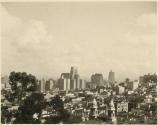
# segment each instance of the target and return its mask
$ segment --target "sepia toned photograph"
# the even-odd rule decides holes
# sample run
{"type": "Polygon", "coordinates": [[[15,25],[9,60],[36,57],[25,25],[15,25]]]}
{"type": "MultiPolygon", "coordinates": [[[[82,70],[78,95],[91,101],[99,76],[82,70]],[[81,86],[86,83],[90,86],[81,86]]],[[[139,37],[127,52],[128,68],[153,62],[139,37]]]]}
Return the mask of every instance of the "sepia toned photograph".
{"type": "Polygon", "coordinates": [[[1,113],[1,124],[116,124],[157,124],[157,43],[156,39],[157,35],[157,2],[155,1],[93,1],[81,2],[83,1],[74,2],[70,1],[64,2],[45,2],[0,2],[1,22],[1,113]]]}

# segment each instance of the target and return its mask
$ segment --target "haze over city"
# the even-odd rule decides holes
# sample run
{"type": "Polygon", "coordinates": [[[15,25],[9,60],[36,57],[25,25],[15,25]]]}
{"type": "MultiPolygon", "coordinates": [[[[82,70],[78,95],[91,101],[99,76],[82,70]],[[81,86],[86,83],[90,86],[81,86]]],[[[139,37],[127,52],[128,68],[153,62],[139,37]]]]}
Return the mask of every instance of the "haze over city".
{"type": "Polygon", "coordinates": [[[1,3],[1,9],[3,18],[2,23],[2,75],[7,75],[12,71],[24,71],[42,77],[51,77],[56,78],[60,77],[60,74],[64,72],[69,72],[71,66],[76,66],[80,75],[88,80],[93,73],[102,73],[106,80],[110,70],[114,71],[116,75],[116,80],[123,80],[128,77],[132,79],[137,79],[141,75],[149,73],[156,73],[156,58],[156,2],[106,2],[90,3],[86,2],[52,3],[41,3],[1,3]]]}
{"type": "Polygon", "coordinates": [[[147,2],[143,1],[134,2],[130,1],[124,2],[110,1],[76,2],[68,1],[52,2],[4,2],[0,4],[2,24],[2,46],[1,57],[2,64],[0,69],[2,69],[1,80],[1,123],[4,124],[115,124],[157,124],[157,47],[156,39],[157,27],[156,13],[157,5],[156,1],[147,2]]]}

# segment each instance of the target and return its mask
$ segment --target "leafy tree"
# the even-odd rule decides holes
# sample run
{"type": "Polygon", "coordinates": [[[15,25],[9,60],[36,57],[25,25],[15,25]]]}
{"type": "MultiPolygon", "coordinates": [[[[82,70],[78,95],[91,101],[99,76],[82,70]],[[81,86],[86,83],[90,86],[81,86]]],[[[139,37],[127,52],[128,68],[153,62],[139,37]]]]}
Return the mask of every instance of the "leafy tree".
{"type": "Polygon", "coordinates": [[[157,83],[157,75],[155,74],[151,75],[153,74],[146,74],[148,75],[144,75],[143,80],[145,83],[149,82],[153,82],[157,83]]]}
{"type": "Polygon", "coordinates": [[[18,101],[20,103],[22,99],[22,96],[23,98],[26,94],[26,92],[31,92],[36,91],[37,87],[37,83],[35,82],[37,82],[36,77],[30,74],[28,74],[25,72],[14,72],[14,71],[10,73],[9,80],[9,84],[11,85],[12,95],[10,96],[14,97],[14,101],[18,101]]]}
{"type": "Polygon", "coordinates": [[[11,93],[9,90],[6,95],[5,93],[5,97],[7,101],[8,100],[10,102],[14,102],[15,98],[14,97],[14,93],[11,93]]]}
{"type": "Polygon", "coordinates": [[[55,109],[55,111],[57,115],[58,116],[52,116],[48,117],[46,123],[53,123],[51,124],[55,123],[54,124],[62,122],[67,122],[70,116],[70,113],[65,109],[64,108],[64,103],[60,97],[61,96],[57,95],[53,98],[52,99],[50,103],[50,107],[51,106],[54,111],[55,109]]]}
{"type": "MultiPolygon", "coordinates": [[[[80,116],[76,116],[73,114],[71,114],[67,119],[67,120],[63,122],[66,124],[77,124],[82,122],[82,120],[80,116]]],[[[65,119],[66,119],[66,118],[65,117],[65,119]]]]}
{"type": "Polygon", "coordinates": [[[45,123],[46,124],[57,124],[61,122],[61,116],[49,116],[51,117],[47,117],[45,123]]]}
{"type": "Polygon", "coordinates": [[[69,112],[65,109],[63,110],[62,110],[61,114],[61,118],[64,123],[68,123],[69,119],[71,115],[70,116],[70,112],[69,112]]]}
{"type": "Polygon", "coordinates": [[[61,110],[60,115],[54,116],[50,115],[52,116],[46,118],[46,122],[44,123],[49,124],[56,124],[61,122],[66,123],[68,123],[69,125],[70,119],[70,114],[66,109],[62,109],[64,110],[61,110]]]}
{"type": "Polygon", "coordinates": [[[1,93],[2,95],[6,95],[7,93],[8,92],[4,89],[1,89],[1,93]]]}
{"type": "Polygon", "coordinates": [[[127,77],[125,80],[126,83],[129,83],[130,81],[129,77],[128,79],[127,77]]]}
{"type": "Polygon", "coordinates": [[[44,95],[41,93],[37,93],[37,82],[36,77],[30,74],[28,74],[25,72],[11,72],[9,78],[9,83],[11,86],[11,93],[10,91],[6,92],[3,92],[5,96],[6,99],[14,104],[19,105],[19,107],[18,111],[14,112],[8,112],[8,111],[5,107],[1,108],[3,111],[1,120],[5,123],[9,123],[12,118],[14,117],[17,119],[13,122],[16,123],[40,123],[41,113],[42,115],[42,109],[46,108],[45,107],[44,99],[44,95]],[[35,120],[33,116],[34,114],[36,113],[38,118],[36,119],[35,120]]]}
{"type": "Polygon", "coordinates": [[[87,100],[88,102],[93,100],[94,99],[93,95],[86,95],[85,98],[86,102],[87,100]]]}
{"type": "Polygon", "coordinates": [[[41,93],[32,93],[30,96],[25,99],[23,105],[19,107],[19,112],[17,114],[17,118],[15,122],[16,123],[40,123],[41,116],[42,112],[42,109],[46,108],[45,107],[44,99],[44,95],[41,93]],[[36,119],[33,118],[33,116],[35,113],[38,114],[38,118],[36,119]]]}
{"type": "Polygon", "coordinates": [[[60,113],[60,110],[61,112],[64,108],[64,104],[62,100],[61,100],[59,95],[56,95],[51,101],[50,103],[54,110],[60,113]]]}
{"type": "Polygon", "coordinates": [[[72,98],[68,97],[66,97],[64,101],[64,103],[68,103],[72,101],[72,98]]]}
{"type": "Polygon", "coordinates": [[[11,117],[12,117],[10,112],[8,111],[8,107],[6,106],[2,106],[1,109],[1,120],[2,124],[5,124],[10,122],[11,121],[11,117]]]}

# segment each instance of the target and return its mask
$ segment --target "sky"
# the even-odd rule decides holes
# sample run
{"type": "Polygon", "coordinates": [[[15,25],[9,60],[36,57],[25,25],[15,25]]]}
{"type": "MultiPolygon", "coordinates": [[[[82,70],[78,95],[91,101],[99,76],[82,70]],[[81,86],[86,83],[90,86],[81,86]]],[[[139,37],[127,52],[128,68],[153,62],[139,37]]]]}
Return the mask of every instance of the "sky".
{"type": "Polygon", "coordinates": [[[2,14],[2,31],[2,52],[2,75],[8,74],[12,71],[25,72],[30,73],[39,77],[44,77],[59,78],[61,73],[70,71],[70,67],[73,66],[77,67],[79,73],[82,78],[89,79],[92,74],[101,72],[106,80],[111,69],[115,72],[116,80],[121,81],[128,77],[133,80],[144,74],[156,72],[157,57],[156,53],[157,49],[156,44],[156,2],[55,2],[21,3],[15,2],[17,3],[2,3],[0,7],[2,14]]]}

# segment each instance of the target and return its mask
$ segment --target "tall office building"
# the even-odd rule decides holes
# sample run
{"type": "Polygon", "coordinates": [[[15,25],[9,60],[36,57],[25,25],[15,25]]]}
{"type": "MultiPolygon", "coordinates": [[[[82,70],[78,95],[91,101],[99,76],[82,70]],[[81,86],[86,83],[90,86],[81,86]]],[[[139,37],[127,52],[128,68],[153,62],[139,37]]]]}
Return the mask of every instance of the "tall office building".
{"type": "Polygon", "coordinates": [[[80,79],[77,78],[75,79],[76,83],[76,89],[79,89],[80,79]]]}
{"type": "Polygon", "coordinates": [[[86,88],[86,84],[85,80],[81,79],[71,79],[70,84],[70,88],[71,90],[75,90],[76,89],[81,90],[86,88]]]}
{"type": "Polygon", "coordinates": [[[71,73],[62,73],[61,76],[58,81],[58,88],[61,90],[70,90],[81,89],[85,89],[86,87],[84,80],[80,79],[80,77],[78,73],[77,68],[73,67],[71,67],[70,72],[71,73]]]}
{"type": "Polygon", "coordinates": [[[70,90],[70,79],[62,78],[61,77],[58,81],[58,86],[60,90],[70,90]]]}
{"type": "Polygon", "coordinates": [[[61,76],[62,79],[70,79],[70,73],[62,73],[61,76]]]}
{"type": "Polygon", "coordinates": [[[85,89],[86,88],[86,84],[85,80],[81,79],[80,80],[80,89],[85,89]]]}
{"type": "Polygon", "coordinates": [[[75,90],[76,88],[76,80],[75,79],[71,79],[70,82],[70,88],[71,90],[75,90]]]}
{"type": "Polygon", "coordinates": [[[41,80],[41,92],[45,93],[45,86],[46,82],[44,78],[41,80]]]}
{"type": "Polygon", "coordinates": [[[41,93],[45,93],[45,88],[46,82],[44,78],[40,79],[42,80],[39,80],[37,84],[38,84],[37,87],[38,91],[43,92],[41,93]]]}
{"type": "Polygon", "coordinates": [[[70,79],[78,78],[79,77],[78,73],[77,68],[73,67],[71,67],[70,74],[70,79]]]}
{"type": "Polygon", "coordinates": [[[112,70],[109,72],[108,81],[110,84],[114,84],[115,82],[115,74],[112,70]]]}
{"type": "Polygon", "coordinates": [[[62,73],[60,79],[58,81],[58,86],[60,90],[70,90],[70,73],[62,73]]]}
{"type": "Polygon", "coordinates": [[[73,90],[81,88],[79,87],[80,81],[80,76],[79,75],[76,67],[71,67],[70,72],[70,76],[71,82],[70,80],[71,84],[71,87],[69,87],[73,89],[73,90]]]}
{"type": "Polygon", "coordinates": [[[47,92],[53,89],[55,83],[53,79],[50,79],[46,81],[45,90],[47,92]]]}
{"type": "Polygon", "coordinates": [[[102,74],[96,73],[95,75],[94,73],[91,77],[91,81],[93,85],[94,84],[96,86],[103,86],[104,83],[103,76],[102,74]]]}

